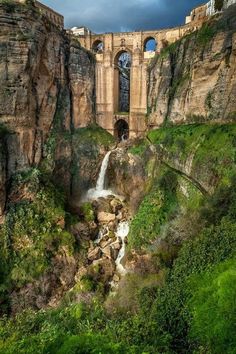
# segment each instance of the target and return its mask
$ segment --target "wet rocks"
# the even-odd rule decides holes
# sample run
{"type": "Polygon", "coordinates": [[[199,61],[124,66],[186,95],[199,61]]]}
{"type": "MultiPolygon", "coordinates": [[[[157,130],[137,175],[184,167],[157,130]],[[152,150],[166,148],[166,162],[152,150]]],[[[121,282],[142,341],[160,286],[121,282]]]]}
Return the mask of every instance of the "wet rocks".
{"type": "MultiPolygon", "coordinates": [[[[99,198],[92,203],[95,217],[95,223],[99,231],[96,240],[92,241],[90,237],[89,247],[87,257],[87,264],[83,265],[78,271],[75,278],[76,282],[80,282],[87,277],[94,279],[97,282],[102,282],[105,287],[110,287],[111,283],[115,284],[119,281],[120,277],[116,272],[117,267],[116,262],[122,247],[122,240],[120,236],[116,234],[118,225],[121,222],[129,219],[129,213],[125,202],[114,196],[110,196],[106,198],[99,198]]],[[[77,237],[84,237],[88,239],[90,230],[88,224],[79,223],[73,226],[75,232],[77,232],[77,237]]]]}
{"type": "Polygon", "coordinates": [[[87,240],[95,240],[96,236],[97,238],[98,230],[98,225],[94,222],[79,222],[71,227],[71,231],[78,241],[82,240],[80,239],[87,240]]]}
{"type": "Polygon", "coordinates": [[[88,260],[90,261],[94,261],[100,258],[101,258],[102,254],[102,251],[100,247],[96,247],[94,248],[89,250],[88,253],[88,260]]]}
{"type": "Polygon", "coordinates": [[[105,224],[110,222],[114,222],[116,219],[116,215],[114,214],[109,213],[105,212],[101,212],[97,214],[99,215],[97,216],[99,224],[100,223],[105,223],[105,224]]]}

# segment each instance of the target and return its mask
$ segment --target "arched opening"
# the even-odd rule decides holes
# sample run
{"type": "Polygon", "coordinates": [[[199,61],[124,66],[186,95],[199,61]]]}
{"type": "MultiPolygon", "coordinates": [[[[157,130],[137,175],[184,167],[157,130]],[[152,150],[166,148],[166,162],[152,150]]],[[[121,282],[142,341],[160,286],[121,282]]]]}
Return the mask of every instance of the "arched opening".
{"type": "Polygon", "coordinates": [[[104,46],[102,41],[101,40],[97,40],[93,43],[92,47],[92,51],[97,54],[99,54],[103,52],[104,46]]]}
{"type": "Polygon", "coordinates": [[[124,141],[128,139],[129,137],[129,126],[127,122],[125,120],[121,119],[115,123],[114,130],[115,136],[118,141],[124,141]]]}
{"type": "Polygon", "coordinates": [[[144,52],[155,52],[157,48],[157,43],[155,39],[156,38],[150,37],[148,37],[144,42],[144,52]]]}
{"type": "Polygon", "coordinates": [[[115,113],[119,112],[120,113],[128,113],[130,109],[130,82],[131,60],[131,55],[127,51],[119,52],[115,58],[114,67],[114,75],[115,73],[114,82],[114,109],[115,113]]]}

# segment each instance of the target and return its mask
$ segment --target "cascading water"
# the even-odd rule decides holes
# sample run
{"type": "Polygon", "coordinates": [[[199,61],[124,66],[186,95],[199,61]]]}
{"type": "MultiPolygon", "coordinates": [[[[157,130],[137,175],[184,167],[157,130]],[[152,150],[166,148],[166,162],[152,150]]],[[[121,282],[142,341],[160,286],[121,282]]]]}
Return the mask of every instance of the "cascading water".
{"type": "Polygon", "coordinates": [[[121,262],[125,254],[125,238],[128,236],[129,232],[129,224],[126,220],[125,222],[121,222],[119,223],[115,234],[116,234],[117,237],[121,238],[122,242],[122,246],[120,250],[117,258],[115,262],[117,271],[121,274],[125,274],[127,272],[121,263],[121,262]]]}
{"type": "MultiPolygon", "coordinates": [[[[89,200],[93,200],[102,197],[106,198],[107,196],[114,195],[117,199],[121,197],[116,196],[112,190],[105,189],[105,179],[108,166],[109,162],[110,155],[112,151],[109,151],[105,156],[102,163],[96,185],[96,187],[91,189],[87,192],[86,199],[89,200]]],[[[122,276],[127,272],[121,263],[121,262],[124,257],[125,253],[125,240],[128,235],[129,231],[129,225],[128,221],[120,221],[115,232],[116,240],[110,244],[110,248],[111,247],[121,240],[121,247],[117,256],[115,260],[116,267],[116,271],[122,276]]],[[[108,225],[103,225],[100,229],[97,239],[93,243],[102,250],[101,244],[102,240],[106,240],[106,242],[108,237],[109,239],[109,234],[110,230],[108,225]]],[[[111,283],[111,287],[115,287],[112,281],[111,283]]]]}
{"type": "Polygon", "coordinates": [[[102,163],[99,175],[96,186],[96,190],[99,191],[100,191],[104,190],[105,184],[105,178],[108,165],[111,152],[110,150],[105,156],[102,163]]]}
{"type": "Polygon", "coordinates": [[[105,179],[108,166],[109,162],[110,155],[112,151],[109,151],[105,156],[102,163],[99,175],[97,182],[96,187],[91,189],[87,192],[87,199],[96,199],[100,197],[106,197],[109,195],[114,195],[114,193],[110,190],[106,190],[105,187],[105,179]]]}

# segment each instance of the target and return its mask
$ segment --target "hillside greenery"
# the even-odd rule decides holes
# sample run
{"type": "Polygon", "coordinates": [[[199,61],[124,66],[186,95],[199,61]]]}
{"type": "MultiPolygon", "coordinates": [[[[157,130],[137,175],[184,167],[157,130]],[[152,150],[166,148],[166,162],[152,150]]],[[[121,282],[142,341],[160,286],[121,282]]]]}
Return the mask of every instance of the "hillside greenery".
{"type": "MultiPolygon", "coordinates": [[[[61,225],[61,219],[66,218],[64,195],[42,177],[37,169],[33,169],[15,176],[12,182],[16,187],[23,184],[27,189],[24,200],[10,206],[5,225],[1,227],[1,309],[2,315],[0,323],[0,354],[23,353],[95,353],[99,354],[114,353],[150,354],[191,353],[205,353],[210,354],[235,353],[236,307],[235,299],[236,257],[236,175],[235,170],[236,130],[234,125],[188,125],[179,127],[163,128],[149,133],[148,138],[162,158],[152,186],[144,198],[131,224],[127,259],[135,249],[135,257],[141,257],[136,271],[124,277],[116,294],[108,296],[104,303],[98,292],[91,302],[75,302],[67,296],[57,308],[38,311],[27,310],[10,317],[7,312],[7,292],[39,277],[45,270],[50,269],[52,256],[65,246],[70,255],[76,252],[76,245],[73,237],[61,225]],[[192,167],[189,172],[203,184],[210,178],[209,193],[203,194],[192,181],[179,172],[192,153],[192,167]],[[180,163],[176,167],[177,158],[180,163]]],[[[83,206],[84,220],[93,221],[95,216],[88,202],[83,206]]],[[[136,144],[134,152],[143,156],[148,146],[141,141],[141,148],[136,144]]]]}
{"type": "Polygon", "coordinates": [[[19,187],[23,188],[24,197],[19,201],[14,202],[9,205],[7,216],[4,224],[0,226],[0,278],[1,282],[0,289],[0,297],[1,303],[7,305],[8,295],[13,289],[17,289],[38,278],[52,267],[52,261],[54,256],[61,253],[65,248],[69,254],[73,254],[75,247],[74,237],[64,229],[64,221],[66,216],[64,195],[61,191],[57,189],[48,181],[44,180],[39,170],[35,169],[30,169],[14,176],[12,183],[12,188],[20,193],[19,187]]]}

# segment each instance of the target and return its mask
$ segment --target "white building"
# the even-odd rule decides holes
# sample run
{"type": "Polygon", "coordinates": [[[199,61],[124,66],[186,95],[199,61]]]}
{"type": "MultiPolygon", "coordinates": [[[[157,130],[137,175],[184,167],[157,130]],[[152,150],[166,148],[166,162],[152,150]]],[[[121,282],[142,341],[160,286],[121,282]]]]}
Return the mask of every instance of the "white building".
{"type": "Polygon", "coordinates": [[[215,0],[211,0],[206,4],[207,6],[206,15],[209,16],[211,16],[215,14],[216,13],[215,8],[215,0]]]}
{"type": "Polygon", "coordinates": [[[230,6],[234,4],[236,4],[236,0],[224,0],[224,9],[226,9],[230,6]]]}
{"type": "Polygon", "coordinates": [[[75,27],[71,28],[71,31],[74,35],[79,36],[85,36],[91,34],[92,34],[91,30],[84,26],[80,27],[75,27]]]}
{"type": "MultiPolygon", "coordinates": [[[[218,11],[215,10],[215,0],[210,0],[207,4],[207,10],[206,12],[207,16],[211,16],[218,12],[218,11]]],[[[223,10],[224,10],[228,8],[230,6],[236,3],[236,0],[224,0],[223,5],[222,11],[223,10]]]]}

